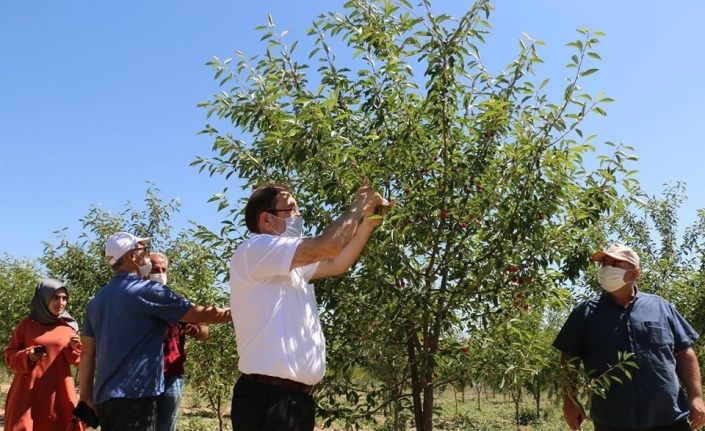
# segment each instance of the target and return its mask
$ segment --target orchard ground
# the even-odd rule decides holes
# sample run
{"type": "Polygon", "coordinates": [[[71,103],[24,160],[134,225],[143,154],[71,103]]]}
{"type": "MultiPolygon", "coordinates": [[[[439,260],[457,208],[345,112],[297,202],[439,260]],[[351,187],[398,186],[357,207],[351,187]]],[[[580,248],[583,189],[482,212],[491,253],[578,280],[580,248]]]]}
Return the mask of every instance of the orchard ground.
{"type": "MultiPolygon", "coordinates": [[[[514,406],[508,394],[484,392],[480,395],[480,410],[478,410],[477,393],[472,387],[466,390],[464,403],[460,393],[456,394],[458,402],[456,414],[456,398],[451,387],[439,393],[439,414],[433,429],[446,430],[485,430],[508,431],[517,429],[514,420],[514,406]]],[[[567,431],[567,426],[563,421],[560,405],[547,401],[542,404],[540,418],[536,419],[535,406],[532,398],[525,394],[521,409],[521,416],[525,424],[519,427],[524,431],[567,431]]],[[[184,395],[178,431],[210,431],[218,428],[217,420],[212,413],[188,385],[184,395]]],[[[3,408],[0,418],[0,426],[3,425],[5,399],[11,379],[3,370],[0,374],[0,402],[3,408]]],[[[377,424],[362,424],[360,430],[383,430],[392,428],[385,425],[385,417],[379,416],[377,424]]],[[[319,423],[315,431],[342,431],[346,428],[341,424],[334,424],[327,429],[319,423]]],[[[413,429],[413,424],[407,415],[407,429],[413,429]]],[[[229,417],[226,417],[226,429],[230,430],[229,417]]],[[[591,428],[591,424],[586,424],[587,429],[591,428]]]]}

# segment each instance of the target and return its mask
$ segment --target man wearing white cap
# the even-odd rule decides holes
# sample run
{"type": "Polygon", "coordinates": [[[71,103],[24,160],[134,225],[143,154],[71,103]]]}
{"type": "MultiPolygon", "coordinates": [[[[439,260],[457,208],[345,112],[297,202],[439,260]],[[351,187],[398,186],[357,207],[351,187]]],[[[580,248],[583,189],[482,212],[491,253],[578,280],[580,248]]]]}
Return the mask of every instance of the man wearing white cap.
{"type": "MultiPolygon", "coordinates": [[[[591,259],[600,264],[598,280],[604,291],[600,296],[583,302],[573,310],[553,343],[561,352],[562,363],[574,357],[579,357],[587,371],[596,377],[618,362],[618,352],[634,353],[633,359],[638,365],[638,369],[630,369],[631,379],[621,376],[623,383],[612,383],[604,398],[592,396],[591,415],[596,431],[632,430],[685,431],[699,428],[705,424],[705,406],[703,402],[699,365],[692,346],[699,336],[669,302],[659,296],[640,292],[635,284],[640,272],[639,256],[630,248],[620,244],[613,244],[605,250],[594,254],[591,259]],[[680,387],[681,381],[688,395],[680,387]]],[[[563,404],[564,417],[571,429],[579,429],[586,415],[581,405],[576,405],[568,394],[571,388],[565,388],[563,404]]]]}
{"type": "Polygon", "coordinates": [[[178,322],[228,323],[231,319],[230,309],[196,306],[161,283],[144,278],[150,273],[151,264],[148,246],[149,238],[141,238],[126,232],[119,232],[108,238],[105,248],[106,257],[114,272],[113,278],[101,288],[86,308],[83,329],[80,376],[80,400],[96,410],[102,431],[126,430],[135,431],[153,431],[155,426],[156,397],[164,391],[163,356],[163,339],[168,324],[178,322]]]}

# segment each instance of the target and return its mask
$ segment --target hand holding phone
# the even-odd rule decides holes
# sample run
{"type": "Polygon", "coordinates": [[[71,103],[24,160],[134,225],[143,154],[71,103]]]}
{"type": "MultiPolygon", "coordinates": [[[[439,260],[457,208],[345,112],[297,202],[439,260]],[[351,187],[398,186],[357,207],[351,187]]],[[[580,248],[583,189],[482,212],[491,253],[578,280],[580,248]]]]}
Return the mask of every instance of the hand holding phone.
{"type": "Polygon", "coordinates": [[[87,404],[81,400],[73,411],[73,416],[79,419],[89,425],[89,427],[95,428],[99,428],[99,420],[97,416],[95,411],[87,404]]]}
{"type": "Polygon", "coordinates": [[[46,354],[46,346],[44,345],[39,345],[32,348],[30,354],[29,352],[29,357],[32,362],[36,362],[43,358],[46,354]]]}

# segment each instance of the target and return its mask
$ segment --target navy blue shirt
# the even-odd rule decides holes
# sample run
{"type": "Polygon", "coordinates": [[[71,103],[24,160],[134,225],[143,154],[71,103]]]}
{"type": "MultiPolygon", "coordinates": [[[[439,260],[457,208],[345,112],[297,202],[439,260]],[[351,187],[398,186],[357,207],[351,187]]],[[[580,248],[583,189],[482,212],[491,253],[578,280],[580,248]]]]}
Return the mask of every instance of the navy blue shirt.
{"type": "Polygon", "coordinates": [[[96,363],[94,393],[94,404],[99,404],[113,398],[143,398],[159,395],[164,391],[163,372],[163,340],[169,323],[176,323],[192,307],[192,303],[160,283],[142,278],[130,273],[117,273],[96,295],[87,306],[83,327],[83,335],[95,338],[96,354],[96,363]]]}
{"type": "Polygon", "coordinates": [[[633,359],[638,363],[639,369],[627,368],[633,378],[627,379],[620,370],[614,373],[623,380],[623,384],[613,382],[604,399],[599,396],[592,397],[591,416],[594,421],[609,427],[628,429],[644,429],[672,424],[687,417],[689,413],[688,403],[678,381],[674,354],[692,345],[699,335],[669,302],[659,296],[638,292],[635,298],[626,308],[616,303],[609,294],[605,293],[598,297],[583,302],[573,310],[553,343],[554,347],[569,356],[581,358],[585,368],[593,377],[601,374],[618,361],[618,351],[635,353],[633,359]]]}

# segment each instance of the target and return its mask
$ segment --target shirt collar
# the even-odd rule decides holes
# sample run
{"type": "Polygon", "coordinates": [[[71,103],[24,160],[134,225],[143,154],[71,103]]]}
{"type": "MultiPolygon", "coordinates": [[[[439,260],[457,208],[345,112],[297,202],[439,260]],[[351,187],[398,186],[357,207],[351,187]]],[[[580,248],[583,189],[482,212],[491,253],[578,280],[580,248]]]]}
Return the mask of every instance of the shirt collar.
{"type": "Polygon", "coordinates": [[[115,272],[114,275],[114,277],[122,277],[120,278],[131,277],[140,278],[135,274],[131,272],[115,272]]]}
{"type": "Polygon", "coordinates": [[[634,284],[635,294],[634,298],[628,303],[626,307],[621,306],[621,305],[616,303],[613,297],[607,292],[603,291],[600,298],[600,301],[604,301],[617,307],[623,309],[631,308],[637,300],[642,294],[636,284],[634,284]]]}

